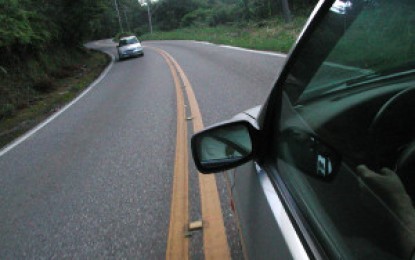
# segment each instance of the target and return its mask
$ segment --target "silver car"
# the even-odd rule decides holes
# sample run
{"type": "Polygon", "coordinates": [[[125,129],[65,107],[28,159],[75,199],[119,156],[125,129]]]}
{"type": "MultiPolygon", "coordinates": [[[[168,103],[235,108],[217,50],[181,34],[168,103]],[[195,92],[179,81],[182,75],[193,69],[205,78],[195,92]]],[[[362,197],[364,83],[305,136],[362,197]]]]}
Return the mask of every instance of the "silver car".
{"type": "Polygon", "coordinates": [[[139,40],[134,36],[127,36],[129,37],[124,37],[120,39],[117,48],[119,59],[120,60],[125,59],[123,58],[134,57],[143,56],[144,54],[143,48],[139,40]]]}
{"type": "Polygon", "coordinates": [[[346,8],[338,9],[345,1],[322,0],[318,4],[278,77],[273,89],[264,105],[242,113],[230,120],[203,130],[192,137],[192,151],[195,162],[200,172],[207,173],[226,171],[232,191],[232,197],[238,218],[242,240],[248,259],[415,259],[415,53],[414,34],[415,1],[401,0],[349,0],[346,8]]]}

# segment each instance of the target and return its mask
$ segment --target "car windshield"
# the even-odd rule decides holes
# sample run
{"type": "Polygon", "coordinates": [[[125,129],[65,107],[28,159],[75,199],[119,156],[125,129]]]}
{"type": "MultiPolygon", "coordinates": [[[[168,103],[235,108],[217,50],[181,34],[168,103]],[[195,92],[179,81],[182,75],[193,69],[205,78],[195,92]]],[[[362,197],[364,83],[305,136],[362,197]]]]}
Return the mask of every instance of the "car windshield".
{"type": "Polygon", "coordinates": [[[326,13],[316,18],[306,31],[297,48],[291,55],[287,68],[288,72],[284,82],[280,118],[277,126],[279,130],[275,139],[277,159],[278,175],[284,182],[306,222],[306,229],[312,230],[318,244],[331,259],[394,259],[414,259],[415,245],[415,108],[414,104],[415,96],[415,2],[407,0],[355,0],[351,1],[337,1],[330,7],[324,6],[326,13]]]}
{"type": "MultiPolygon", "coordinates": [[[[323,44],[332,41],[336,43],[331,46],[315,46],[328,51],[325,58],[319,56],[320,63],[314,63],[315,74],[308,78],[308,84],[304,87],[305,91],[301,95],[299,102],[307,100],[325,93],[343,90],[367,82],[386,80],[404,76],[413,76],[415,61],[415,53],[414,42],[415,30],[413,25],[415,21],[414,10],[403,5],[397,5],[393,2],[373,1],[361,1],[364,3],[337,0],[330,10],[330,22],[337,25],[338,31],[328,31],[329,29],[324,28],[327,39],[323,44]],[[396,10],[391,13],[392,9],[396,10]]],[[[316,55],[322,54],[316,51],[316,55]]]]}
{"type": "Polygon", "coordinates": [[[119,45],[122,46],[133,44],[135,44],[139,42],[137,38],[133,37],[132,38],[122,39],[120,40],[119,45]]]}

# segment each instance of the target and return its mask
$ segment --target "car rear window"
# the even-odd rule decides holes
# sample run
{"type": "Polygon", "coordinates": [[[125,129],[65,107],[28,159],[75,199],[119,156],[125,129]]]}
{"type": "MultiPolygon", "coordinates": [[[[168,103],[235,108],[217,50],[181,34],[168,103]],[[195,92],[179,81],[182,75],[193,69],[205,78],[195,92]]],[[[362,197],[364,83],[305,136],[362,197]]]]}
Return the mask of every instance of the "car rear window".
{"type": "Polygon", "coordinates": [[[130,44],[134,44],[139,42],[137,38],[133,37],[134,38],[122,39],[120,40],[119,45],[122,46],[128,45],[130,44]]]}

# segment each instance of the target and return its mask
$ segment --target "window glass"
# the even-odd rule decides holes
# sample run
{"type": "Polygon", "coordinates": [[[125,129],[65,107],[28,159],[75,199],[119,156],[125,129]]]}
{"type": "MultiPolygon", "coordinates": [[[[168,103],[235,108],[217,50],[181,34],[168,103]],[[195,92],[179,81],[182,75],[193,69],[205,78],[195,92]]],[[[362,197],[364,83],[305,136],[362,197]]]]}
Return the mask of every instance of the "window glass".
{"type": "Polygon", "coordinates": [[[128,39],[128,44],[133,44],[138,43],[138,42],[137,38],[133,37],[133,38],[128,39]]]}
{"type": "MultiPolygon", "coordinates": [[[[397,4],[393,1],[373,1],[364,6],[360,12],[350,25],[345,20],[348,13],[342,13],[336,12],[332,7],[333,18],[342,31],[346,26],[350,26],[345,31],[340,40],[329,54],[309,83],[301,98],[311,97],[314,95],[319,95],[326,92],[335,91],[347,88],[360,82],[390,75],[397,72],[401,72],[413,69],[414,65],[415,50],[414,46],[415,40],[415,13],[410,2],[406,3],[397,4]]],[[[347,1],[345,11],[352,10],[354,2],[347,1]]],[[[335,3],[345,3],[340,0],[335,3]]]]}
{"type": "Polygon", "coordinates": [[[415,31],[415,1],[362,0],[358,1],[336,1],[301,50],[285,83],[281,117],[276,138],[278,173],[284,181],[317,239],[329,256],[362,259],[410,259],[415,248],[415,211],[413,202],[415,198],[415,31]]]}
{"type": "Polygon", "coordinates": [[[138,39],[134,37],[130,38],[120,40],[119,44],[120,46],[124,46],[126,45],[138,43],[138,39]]]}

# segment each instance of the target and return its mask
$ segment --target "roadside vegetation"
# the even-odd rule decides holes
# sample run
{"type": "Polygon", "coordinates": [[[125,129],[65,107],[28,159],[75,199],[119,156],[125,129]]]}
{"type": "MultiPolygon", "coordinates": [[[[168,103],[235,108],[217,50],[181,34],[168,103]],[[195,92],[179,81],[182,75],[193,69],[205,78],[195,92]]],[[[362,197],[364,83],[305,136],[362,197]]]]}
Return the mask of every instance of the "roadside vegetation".
{"type": "Polygon", "coordinates": [[[104,54],[88,50],[83,47],[83,42],[90,37],[98,37],[107,33],[98,27],[105,25],[103,18],[108,10],[103,1],[46,0],[41,2],[33,0],[1,0],[0,5],[0,70],[0,147],[35,125],[43,119],[72,99],[84,88],[98,76],[109,61],[108,57],[104,54]]]}
{"type": "Polygon", "coordinates": [[[0,147],[34,125],[77,95],[84,88],[98,76],[109,60],[105,55],[85,49],[83,43],[96,39],[113,38],[118,39],[121,35],[134,34],[143,40],[180,39],[205,41],[249,48],[287,52],[295,40],[317,0],[160,0],[156,1],[118,0],[111,1],[105,0],[41,0],[0,0],[0,83],[0,147]],[[153,33],[149,34],[148,7],[151,9],[153,33]]]}
{"type": "Polygon", "coordinates": [[[61,50],[53,55],[42,55],[41,60],[31,59],[25,64],[18,67],[14,70],[6,73],[0,71],[0,115],[0,147],[8,143],[33,127],[77,96],[84,89],[97,78],[109,62],[110,58],[107,55],[94,51],[84,50],[69,52],[61,50]]]}
{"type": "Polygon", "coordinates": [[[189,40],[206,41],[211,43],[228,45],[252,49],[274,51],[287,53],[289,51],[302,29],[306,20],[306,16],[299,16],[294,18],[292,22],[288,23],[284,22],[282,18],[276,18],[267,20],[260,22],[252,22],[244,24],[233,24],[221,25],[214,27],[204,26],[195,26],[178,29],[171,31],[157,31],[152,34],[146,33],[139,38],[142,40],[189,40]]]}
{"type": "Polygon", "coordinates": [[[133,30],[142,40],[196,40],[262,50],[268,50],[282,52],[288,52],[298,36],[315,4],[315,1],[293,0],[289,1],[285,0],[278,1],[266,0],[247,0],[235,1],[229,0],[207,1],[187,0],[192,4],[184,5],[175,5],[173,1],[165,0],[152,4],[153,16],[153,33],[142,33],[148,28],[140,27],[133,30]]]}
{"type": "Polygon", "coordinates": [[[152,18],[152,34],[149,27],[147,5],[132,4],[130,0],[117,0],[121,18],[117,19],[119,31],[113,37],[115,41],[121,36],[134,34],[141,40],[196,40],[262,50],[268,50],[282,52],[288,52],[301,31],[308,17],[317,1],[313,0],[210,0],[161,0],[151,2],[150,7],[152,18]]]}

